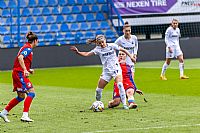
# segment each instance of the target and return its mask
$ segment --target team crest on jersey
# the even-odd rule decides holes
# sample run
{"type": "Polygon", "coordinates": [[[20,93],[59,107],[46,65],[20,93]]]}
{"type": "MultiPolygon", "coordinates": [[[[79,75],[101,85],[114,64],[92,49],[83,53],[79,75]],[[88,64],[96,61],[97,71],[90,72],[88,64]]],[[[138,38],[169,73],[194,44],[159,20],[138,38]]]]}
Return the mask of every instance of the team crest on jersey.
{"type": "Polygon", "coordinates": [[[27,84],[28,87],[31,87],[31,83],[29,81],[27,84]]]}

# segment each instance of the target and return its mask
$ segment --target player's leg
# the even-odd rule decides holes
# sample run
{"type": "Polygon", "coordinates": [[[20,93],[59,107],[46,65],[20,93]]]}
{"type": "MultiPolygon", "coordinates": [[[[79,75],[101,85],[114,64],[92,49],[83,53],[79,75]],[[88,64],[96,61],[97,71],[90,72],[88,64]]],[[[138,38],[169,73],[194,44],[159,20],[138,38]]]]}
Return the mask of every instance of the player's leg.
{"type": "Polygon", "coordinates": [[[22,121],[29,122],[33,122],[33,120],[29,118],[28,114],[32,101],[35,96],[35,92],[34,88],[32,88],[28,90],[27,93],[27,97],[25,98],[24,105],[23,114],[21,118],[22,121]]]}
{"type": "Polygon", "coordinates": [[[180,77],[180,79],[188,79],[190,78],[185,75],[184,74],[184,63],[183,54],[182,54],[178,56],[177,57],[177,58],[179,61],[180,77]]]}
{"type": "Polygon", "coordinates": [[[10,122],[7,117],[7,115],[12,108],[13,108],[19,103],[24,100],[25,96],[25,94],[21,92],[17,92],[17,94],[18,96],[12,99],[2,111],[0,114],[0,118],[1,116],[3,118],[5,122],[10,122]]]}
{"type": "Polygon", "coordinates": [[[121,102],[120,97],[116,97],[118,98],[114,98],[113,100],[109,101],[108,106],[108,108],[113,108],[119,106],[120,102],[121,102]]]}
{"type": "Polygon", "coordinates": [[[162,69],[160,77],[161,80],[167,80],[167,79],[165,75],[167,69],[170,64],[171,60],[171,58],[166,58],[166,60],[162,67],[162,69]]]}
{"type": "Polygon", "coordinates": [[[119,87],[120,96],[124,109],[128,109],[126,102],[126,96],[124,87],[122,81],[122,75],[118,74],[120,75],[118,75],[115,77],[115,81],[117,84],[118,89],[119,87]]]}
{"type": "Polygon", "coordinates": [[[129,108],[129,109],[133,109],[137,108],[137,103],[136,105],[134,97],[133,94],[134,96],[134,91],[136,91],[132,88],[128,88],[130,89],[126,90],[126,94],[128,98],[129,108]]]}
{"type": "Polygon", "coordinates": [[[97,101],[101,101],[102,93],[102,92],[104,88],[107,84],[108,82],[102,78],[100,78],[98,84],[97,88],[96,89],[96,99],[97,101]]]}

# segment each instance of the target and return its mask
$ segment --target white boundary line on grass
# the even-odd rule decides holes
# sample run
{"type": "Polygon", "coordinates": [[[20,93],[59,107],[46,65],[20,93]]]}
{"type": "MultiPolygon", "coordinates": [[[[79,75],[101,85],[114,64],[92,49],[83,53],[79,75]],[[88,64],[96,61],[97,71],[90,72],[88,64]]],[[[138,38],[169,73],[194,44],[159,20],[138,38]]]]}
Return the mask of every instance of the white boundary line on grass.
{"type": "Polygon", "coordinates": [[[179,125],[167,126],[163,126],[151,127],[137,128],[120,129],[110,130],[101,130],[97,131],[83,132],[81,133],[97,133],[112,132],[127,131],[134,131],[143,130],[158,129],[171,128],[186,127],[191,127],[200,126],[200,124],[193,124],[191,125],[179,125]]]}

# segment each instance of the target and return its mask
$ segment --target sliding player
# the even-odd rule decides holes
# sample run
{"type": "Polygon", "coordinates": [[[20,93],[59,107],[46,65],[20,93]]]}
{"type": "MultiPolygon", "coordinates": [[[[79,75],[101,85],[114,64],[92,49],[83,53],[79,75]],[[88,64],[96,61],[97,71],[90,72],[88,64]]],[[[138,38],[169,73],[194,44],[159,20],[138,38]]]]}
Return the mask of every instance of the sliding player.
{"type": "Polygon", "coordinates": [[[35,96],[35,91],[28,77],[29,77],[29,74],[33,74],[34,71],[31,68],[32,59],[33,53],[32,49],[37,46],[38,42],[38,38],[37,35],[32,32],[28,32],[26,36],[26,37],[28,41],[19,51],[17,56],[14,62],[13,73],[12,71],[13,87],[15,88],[12,90],[17,92],[17,97],[13,98],[3,110],[0,114],[0,117],[6,122],[10,122],[10,121],[7,117],[7,115],[12,108],[25,99],[24,103],[23,116],[22,114],[21,121],[29,122],[33,122],[33,120],[29,118],[28,114],[32,101],[35,96]],[[27,97],[25,98],[25,94],[27,94],[27,97]]]}
{"type": "Polygon", "coordinates": [[[181,37],[180,33],[180,29],[178,28],[178,24],[179,24],[178,20],[174,19],[173,19],[170,27],[168,27],[165,33],[166,52],[166,60],[164,64],[163,65],[160,77],[161,80],[167,80],[166,75],[165,77],[165,73],[167,69],[170,64],[172,58],[176,57],[179,61],[180,77],[180,79],[189,79],[189,77],[185,76],[184,73],[184,64],[183,53],[180,47],[179,40],[180,35],[181,37]]]}

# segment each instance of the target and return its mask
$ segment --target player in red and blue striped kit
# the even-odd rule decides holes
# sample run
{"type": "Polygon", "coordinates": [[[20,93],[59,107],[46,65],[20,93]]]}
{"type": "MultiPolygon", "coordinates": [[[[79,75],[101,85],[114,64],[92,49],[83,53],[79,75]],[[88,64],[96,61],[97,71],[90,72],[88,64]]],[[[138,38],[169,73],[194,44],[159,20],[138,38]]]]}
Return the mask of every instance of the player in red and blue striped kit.
{"type": "MultiPolygon", "coordinates": [[[[132,78],[132,75],[131,66],[126,64],[126,54],[124,52],[120,51],[118,55],[119,60],[121,69],[122,69],[123,83],[127,98],[128,98],[129,107],[130,109],[137,108],[137,104],[136,104],[133,96],[136,91],[137,88],[136,87],[134,82],[132,78]]],[[[113,100],[109,101],[108,107],[111,108],[115,107],[119,105],[121,101],[120,96],[119,90],[116,84],[117,83],[114,83],[113,100]]]]}
{"type": "Polygon", "coordinates": [[[14,89],[12,90],[17,92],[17,97],[13,98],[8,104],[5,108],[0,114],[0,117],[4,119],[5,122],[10,122],[8,118],[7,117],[8,112],[19,103],[25,99],[24,103],[23,116],[22,114],[21,120],[27,122],[32,122],[33,120],[29,118],[28,114],[30,106],[34,97],[35,97],[35,91],[32,84],[28,78],[30,73],[33,74],[34,70],[32,69],[31,68],[33,52],[32,49],[37,46],[38,42],[38,38],[37,35],[32,32],[28,32],[26,36],[26,37],[28,41],[19,51],[16,58],[15,58],[12,75],[13,83],[13,84],[14,89]],[[27,97],[25,98],[25,94],[27,94],[27,97]]]}

